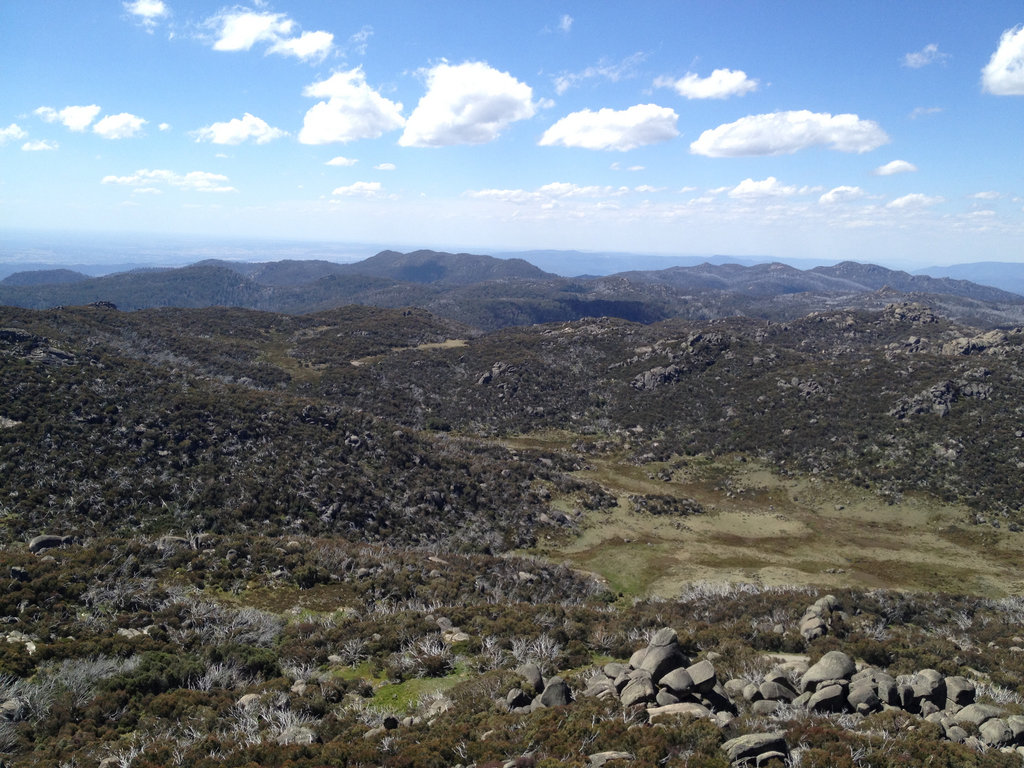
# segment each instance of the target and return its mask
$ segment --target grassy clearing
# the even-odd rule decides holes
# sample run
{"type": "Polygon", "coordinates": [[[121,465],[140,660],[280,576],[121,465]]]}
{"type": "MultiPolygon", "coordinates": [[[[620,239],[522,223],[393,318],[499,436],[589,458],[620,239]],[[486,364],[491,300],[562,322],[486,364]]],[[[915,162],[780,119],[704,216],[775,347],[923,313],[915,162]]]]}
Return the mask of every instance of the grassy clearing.
{"type": "MultiPolygon", "coordinates": [[[[577,476],[597,483],[618,499],[618,505],[608,510],[586,512],[577,535],[547,540],[538,553],[600,574],[613,589],[626,595],[672,597],[685,583],[700,580],[810,585],[826,587],[881,588],[991,595],[1024,594],[1024,580],[1017,567],[1024,553],[1024,534],[971,525],[967,508],[943,503],[924,495],[910,495],[894,504],[862,488],[819,477],[780,477],[759,463],[741,457],[693,458],[637,466],[612,453],[588,458],[588,468],[577,476]],[[634,512],[629,496],[646,494],[697,500],[706,513],[683,517],[634,512]]],[[[566,435],[532,435],[507,442],[518,447],[565,451],[572,443],[566,435]]],[[[578,508],[577,500],[565,496],[555,501],[561,509],[578,508]]]]}
{"type": "MultiPolygon", "coordinates": [[[[450,349],[463,347],[467,345],[467,340],[463,339],[448,339],[442,342],[430,342],[411,347],[391,347],[390,354],[413,351],[421,351],[441,349],[450,349]]],[[[352,360],[351,364],[356,367],[374,363],[382,360],[386,358],[387,354],[378,354],[352,360]]]]}
{"type": "Polygon", "coordinates": [[[414,710],[423,697],[448,690],[461,682],[471,679],[472,675],[467,672],[457,672],[442,678],[414,678],[395,684],[384,684],[377,688],[372,699],[371,706],[379,709],[402,714],[414,710]]]}

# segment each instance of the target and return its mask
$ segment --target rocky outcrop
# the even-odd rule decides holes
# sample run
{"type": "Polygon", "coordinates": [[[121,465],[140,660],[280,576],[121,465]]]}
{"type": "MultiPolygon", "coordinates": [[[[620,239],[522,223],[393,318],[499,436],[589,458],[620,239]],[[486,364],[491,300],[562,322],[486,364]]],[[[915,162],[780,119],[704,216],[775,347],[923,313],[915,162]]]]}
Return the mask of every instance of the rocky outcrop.
{"type": "Polygon", "coordinates": [[[838,600],[832,595],[826,595],[813,603],[804,613],[799,624],[799,630],[801,634],[808,642],[830,633],[833,629],[835,623],[845,618],[838,600]]]}
{"type": "MultiPolygon", "coordinates": [[[[946,676],[933,669],[923,669],[912,675],[893,676],[878,667],[860,664],[843,651],[829,651],[813,664],[797,659],[783,662],[756,681],[740,678],[720,681],[714,665],[714,653],[695,661],[685,653],[674,630],[665,627],[653,635],[647,645],[634,652],[628,662],[610,662],[588,677],[582,696],[617,700],[623,708],[643,712],[648,724],[669,724],[682,718],[707,719],[726,729],[742,710],[764,718],[795,709],[822,715],[864,716],[888,709],[900,709],[938,724],[948,739],[982,749],[1024,747],[1024,716],[1011,716],[1000,707],[975,703],[975,684],[963,676],[946,676]]],[[[572,691],[560,676],[544,679],[535,664],[520,667],[521,686],[510,690],[501,705],[513,712],[527,713],[542,707],[563,706],[572,703],[572,691]]],[[[752,733],[729,739],[722,746],[733,766],[759,766],[774,760],[788,761],[789,751],[782,733],[752,733]]],[[[815,615],[840,612],[836,599],[828,595],[815,603],[815,615]]]]}

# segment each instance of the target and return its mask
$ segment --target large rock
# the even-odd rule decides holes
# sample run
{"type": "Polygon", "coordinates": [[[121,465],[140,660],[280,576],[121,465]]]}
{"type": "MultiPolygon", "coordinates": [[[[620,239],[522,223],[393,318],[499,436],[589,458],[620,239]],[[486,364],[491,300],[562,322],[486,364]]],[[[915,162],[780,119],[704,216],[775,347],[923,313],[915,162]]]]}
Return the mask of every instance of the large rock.
{"type": "Polygon", "coordinates": [[[540,702],[543,706],[548,707],[564,706],[568,704],[572,701],[572,696],[571,691],[568,685],[562,678],[556,676],[549,679],[540,697],[540,702]]]}
{"type": "Polygon", "coordinates": [[[945,679],[941,673],[933,669],[925,669],[920,671],[912,678],[911,683],[913,697],[919,702],[927,700],[939,706],[944,706],[946,699],[946,690],[945,679]]]}
{"type": "Polygon", "coordinates": [[[645,675],[641,675],[631,679],[630,681],[622,691],[620,695],[620,701],[624,707],[628,707],[638,704],[645,704],[654,701],[656,696],[656,692],[650,677],[645,675]]]}
{"type": "Polygon", "coordinates": [[[974,702],[975,696],[975,686],[973,682],[961,676],[950,676],[945,679],[946,693],[947,701],[958,706],[965,706],[974,702]]]}
{"type": "Polygon", "coordinates": [[[589,755],[589,759],[588,768],[602,768],[609,763],[615,761],[633,761],[634,757],[631,753],[620,751],[606,751],[589,755]]]}
{"type": "Polygon", "coordinates": [[[869,680],[860,680],[851,685],[847,698],[848,703],[852,709],[862,714],[868,714],[880,710],[883,703],[878,696],[874,684],[869,680]]]}
{"type": "Polygon", "coordinates": [[[686,671],[692,680],[694,688],[704,693],[714,688],[717,681],[715,669],[711,662],[707,660],[703,660],[686,668],[686,671]]]}
{"type": "Polygon", "coordinates": [[[49,549],[70,545],[73,541],[71,536],[63,536],[42,534],[31,539],[28,546],[32,553],[37,553],[49,549]]]}
{"type": "Polygon", "coordinates": [[[988,720],[1004,716],[1004,711],[998,707],[990,705],[974,703],[966,706],[955,714],[954,718],[957,723],[972,723],[979,726],[988,720]]]}
{"type": "Polygon", "coordinates": [[[847,707],[846,693],[841,685],[834,684],[821,687],[814,691],[807,704],[807,710],[816,713],[840,713],[846,711],[847,707]]]}
{"type": "Polygon", "coordinates": [[[759,692],[762,698],[767,700],[782,701],[790,702],[798,695],[787,685],[778,682],[766,681],[759,686],[759,692]]]}
{"type": "Polygon", "coordinates": [[[677,644],[673,644],[650,646],[639,668],[646,671],[650,672],[653,682],[658,683],[667,673],[685,666],[686,660],[677,644]]]}
{"type": "Polygon", "coordinates": [[[544,683],[541,671],[537,664],[533,663],[526,663],[518,668],[517,673],[525,682],[524,689],[532,694],[540,693],[544,688],[544,683]]]}
{"type": "Polygon", "coordinates": [[[733,764],[743,760],[756,759],[759,755],[769,752],[777,752],[788,755],[788,748],[786,744],[784,731],[773,733],[761,733],[744,735],[726,741],[721,747],[733,764]]]}
{"type": "Polygon", "coordinates": [[[667,689],[676,695],[681,695],[689,693],[694,687],[694,682],[686,669],[681,668],[677,668],[660,678],[659,685],[667,689]]]}
{"type": "Polygon", "coordinates": [[[856,671],[856,666],[853,660],[846,654],[840,651],[832,651],[827,653],[815,664],[808,669],[801,679],[801,691],[815,690],[819,683],[832,680],[849,679],[856,671]]]}
{"type": "Polygon", "coordinates": [[[678,635],[674,629],[666,627],[661,629],[653,636],[648,644],[650,648],[659,647],[675,646],[678,647],[678,635]]]}
{"type": "Polygon", "coordinates": [[[991,718],[979,726],[980,737],[985,744],[991,747],[1001,747],[1011,744],[1013,740],[1013,734],[1006,721],[1001,718],[991,718]]]}

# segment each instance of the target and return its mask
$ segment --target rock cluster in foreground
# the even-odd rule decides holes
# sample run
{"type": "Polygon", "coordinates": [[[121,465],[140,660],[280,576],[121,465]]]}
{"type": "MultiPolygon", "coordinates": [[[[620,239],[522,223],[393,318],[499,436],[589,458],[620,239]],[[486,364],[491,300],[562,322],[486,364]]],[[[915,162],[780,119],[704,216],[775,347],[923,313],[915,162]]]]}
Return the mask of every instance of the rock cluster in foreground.
{"type": "MultiPolygon", "coordinates": [[[[803,660],[783,662],[757,681],[738,678],[720,681],[713,664],[715,653],[696,661],[688,657],[679,644],[676,631],[667,627],[654,634],[647,646],[636,651],[627,663],[609,662],[589,678],[581,695],[618,700],[623,707],[643,711],[650,724],[681,718],[708,718],[724,729],[730,725],[742,709],[758,716],[771,716],[798,709],[815,714],[846,714],[856,718],[889,709],[900,709],[940,725],[947,739],[983,750],[993,748],[1024,753],[1024,716],[1008,715],[1000,707],[975,702],[975,684],[963,676],[945,676],[933,669],[923,669],[912,675],[893,676],[871,665],[859,665],[843,651],[829,651],[812,665],[803,660]]],[[[522,687],[510,690],[502,703],[512,712],[526,713],[544,707],[568,705],[574,694],[560,675],[545,680],[535,664],[521,666],[522,687]]],[[[786,759],[790,751],[781,732],[744,734],[730,739],[721,746],[735,766],[758,766],[776,758],[786,759]]]]}

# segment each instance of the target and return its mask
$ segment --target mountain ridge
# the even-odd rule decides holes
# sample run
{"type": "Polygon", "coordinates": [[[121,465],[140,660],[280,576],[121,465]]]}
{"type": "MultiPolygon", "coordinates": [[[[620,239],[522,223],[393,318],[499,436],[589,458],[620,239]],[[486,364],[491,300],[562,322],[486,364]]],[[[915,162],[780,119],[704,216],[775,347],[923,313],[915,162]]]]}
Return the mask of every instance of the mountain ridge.
{"type": "Polygon", "coordinates": [[[546,272],[524,260],[423,250],[406,253],[385,250],[363,261],[341,264],[319,259],[242,262],[209,259],[184,267],[133,271],[64,283],[32,284],[33,277],[13,275],[0,284],[0,304],[36,309],[108,301],[127,311],[160,306],[202,307],[223,305],[300,314],[353,303],[387,307],[419,306],[439,315],[484,328],[578,319],[594,315],[611,315],[647,323],[673,317],[708,318],[737,314],[781,320],[840,305],[852,308],[878,308],[889,299],[876,293],[894,290],[935,305],[954,318],[981,325],[1010,326],[1024,322],[1024,296],[962,280],[915,275],[875,265],[852,262],[803,270],[777,262],[751,265],[709,263],[591,277],[566,278],[546,272]]]}

